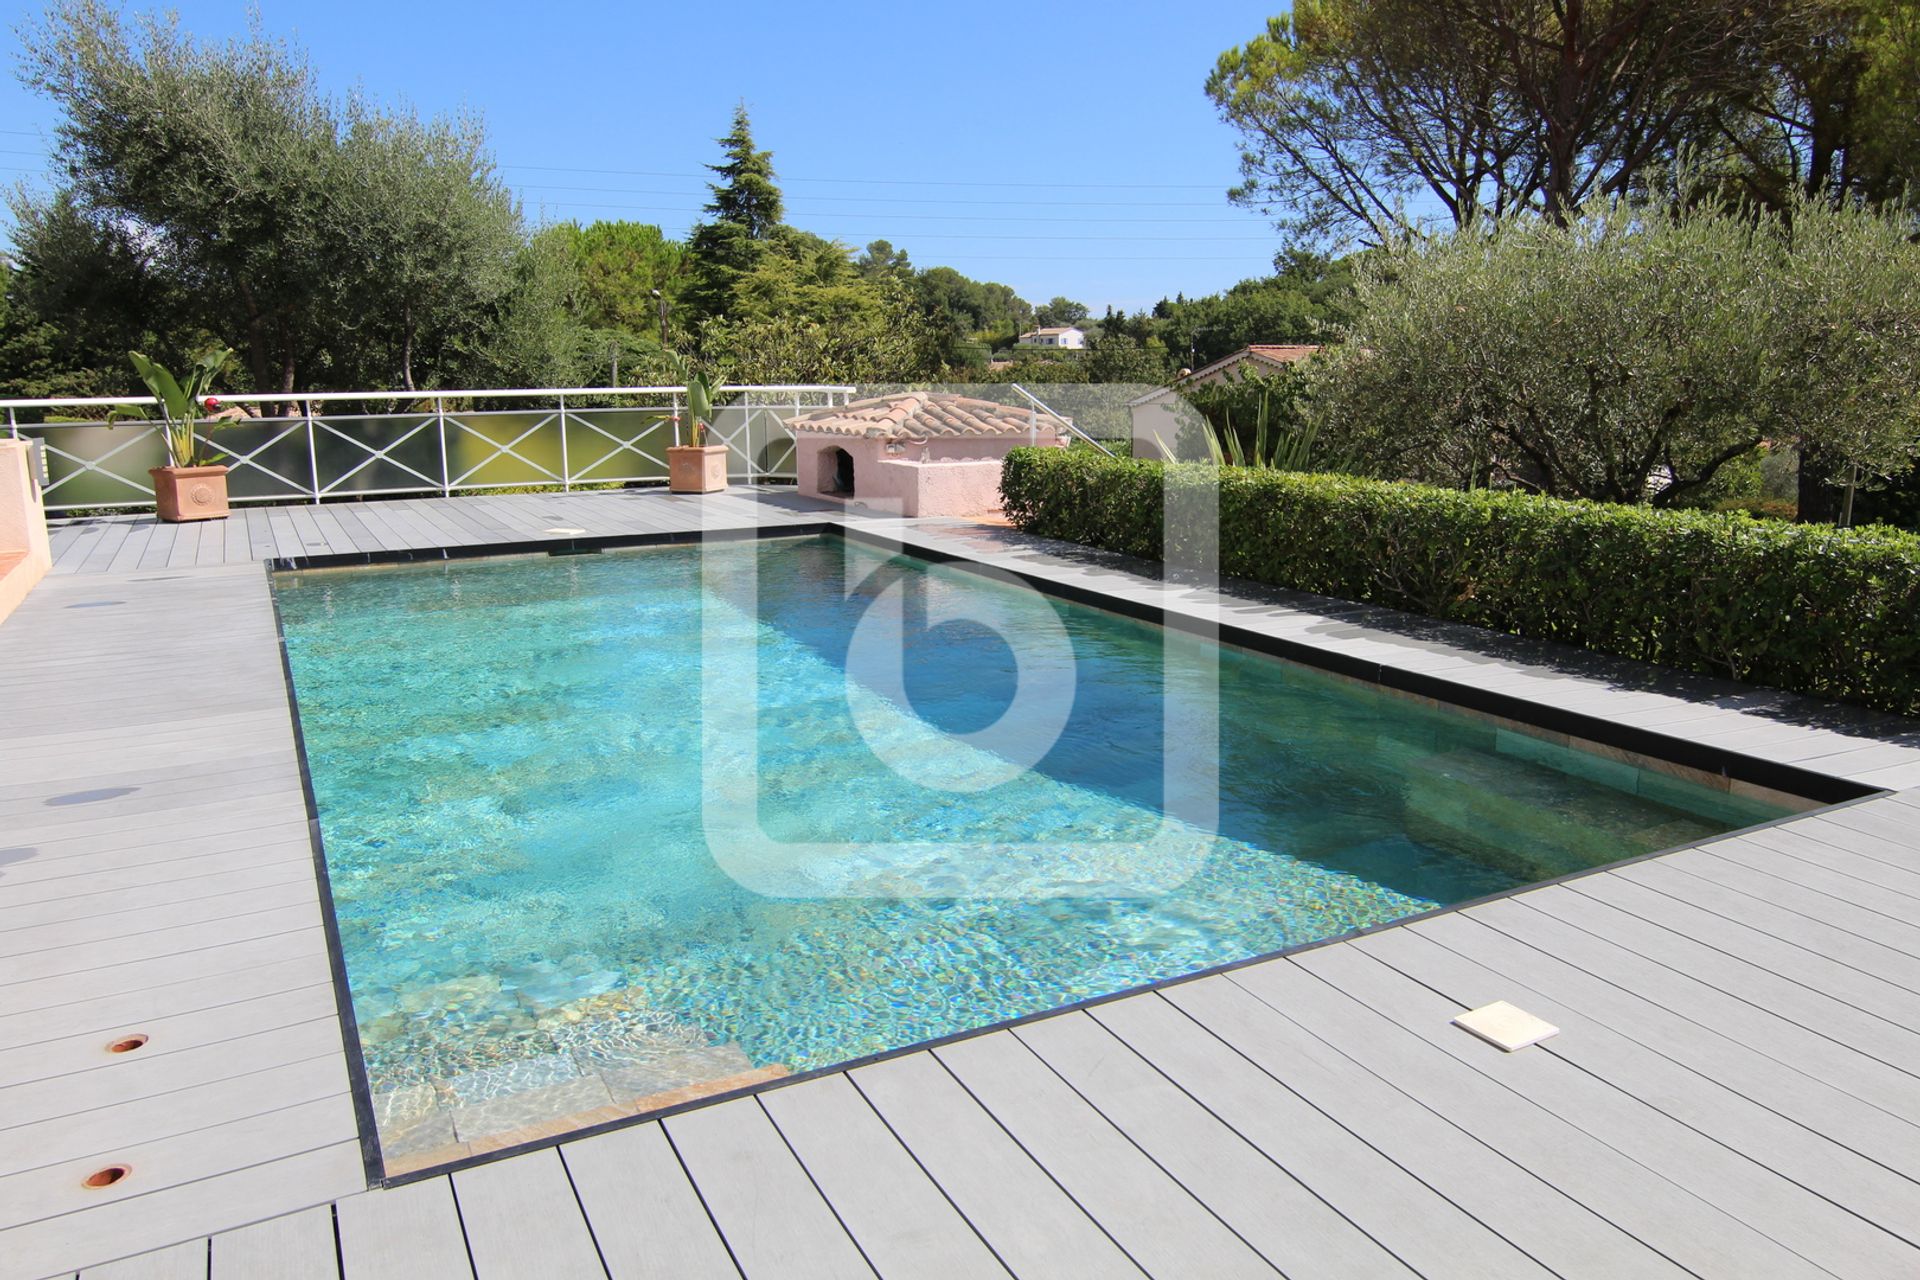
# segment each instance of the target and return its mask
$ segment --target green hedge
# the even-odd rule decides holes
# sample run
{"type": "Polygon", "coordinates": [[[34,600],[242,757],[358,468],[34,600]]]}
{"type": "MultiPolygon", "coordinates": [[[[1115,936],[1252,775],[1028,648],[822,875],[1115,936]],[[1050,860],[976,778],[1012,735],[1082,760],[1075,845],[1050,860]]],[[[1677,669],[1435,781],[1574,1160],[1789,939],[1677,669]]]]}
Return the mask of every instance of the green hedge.
{"type": "Polygon", "coordinates": [[[1920,716],[1920,536],[1881,528],[1842,530],[1717,513],[1673,511],[1317,475],[1109,459],[1092,452],[1022,448],[1009,454],[1001,480],[1007,516],[1021,530],[1155,560],[1162,556],[1163,486],[1219,486],[1220,570],[1225,574],[1344,599],[1362,601],[1679,668],[1920,716]]]}

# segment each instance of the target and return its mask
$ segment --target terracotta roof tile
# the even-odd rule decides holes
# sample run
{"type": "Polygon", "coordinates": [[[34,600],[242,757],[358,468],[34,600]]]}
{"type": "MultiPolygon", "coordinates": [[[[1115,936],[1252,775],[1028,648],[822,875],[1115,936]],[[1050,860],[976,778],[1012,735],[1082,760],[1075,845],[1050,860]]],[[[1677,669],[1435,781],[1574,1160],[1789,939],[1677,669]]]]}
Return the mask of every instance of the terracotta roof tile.
{"type": "Polygon", "coordinates": [[[792,419],[788,425],[795,431],[894,438],[1026,436],[1033,425],[1045,432],[1064,435],[1065,425],[1048,414],[1033,414],[1027,409],[944,392],[906,392],[856,401],[845,405],[813,410],[792,419]]]}

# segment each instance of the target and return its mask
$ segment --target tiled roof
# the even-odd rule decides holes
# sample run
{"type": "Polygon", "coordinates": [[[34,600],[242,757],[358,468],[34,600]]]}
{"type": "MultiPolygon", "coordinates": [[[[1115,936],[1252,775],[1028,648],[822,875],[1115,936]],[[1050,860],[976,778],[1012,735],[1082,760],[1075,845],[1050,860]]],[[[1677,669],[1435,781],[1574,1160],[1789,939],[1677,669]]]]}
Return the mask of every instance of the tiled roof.
{"type": "Polygon", "coordinates": [[[1305,359],[1319,351],[1322,347],[1317,344],[1252,344],[1246,350],[1252,354],[1275,362],[1290,363],[1305,359]]]}
{"type": "Polygon", "coordinates": [[[1175,395],[1184,388],[1211,381],[1247,360],[1258,360],[1270,365],[1289,364],[1304,360],[1323,349],[1320,344],[1250,344],[1204,366],[1186,373],[1171,384],[1143,394],[1127,402],[1130,408],[1175,395]]]}
{"type": "Polygon", "coordinates": [[[891,394],[811,411],[789,421],[792,431],[895,439],[899,438],[1025,436],[1036,423],[1041,431],[1064,434],[1065,425],[1046,413],[1035,416],[1026,409],[950,393],[921,391],[891,394]]]}

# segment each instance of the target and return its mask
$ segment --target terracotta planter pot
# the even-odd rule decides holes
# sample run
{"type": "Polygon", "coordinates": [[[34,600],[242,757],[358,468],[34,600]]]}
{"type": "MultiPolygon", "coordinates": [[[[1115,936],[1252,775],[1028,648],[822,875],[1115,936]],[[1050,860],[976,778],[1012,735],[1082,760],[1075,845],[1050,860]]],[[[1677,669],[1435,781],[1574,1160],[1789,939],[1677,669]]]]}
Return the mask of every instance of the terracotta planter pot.
{"type": "Polygon", "coordinates": [[[154,483],[157,513],[161,521],[180,522],[225,518],[229,515],[227,474],[230,468],[222,465],[195,467],[164,467],[151,469],[149,473],[154,483]]]}
{"type": "Polygon", "coordinates": [[[671,446],[667,451],[669,466],[669,488],[674,493],[707,493],[723,491],[727,486],[727,445],[707,445],[703,446],[671,446]]]}

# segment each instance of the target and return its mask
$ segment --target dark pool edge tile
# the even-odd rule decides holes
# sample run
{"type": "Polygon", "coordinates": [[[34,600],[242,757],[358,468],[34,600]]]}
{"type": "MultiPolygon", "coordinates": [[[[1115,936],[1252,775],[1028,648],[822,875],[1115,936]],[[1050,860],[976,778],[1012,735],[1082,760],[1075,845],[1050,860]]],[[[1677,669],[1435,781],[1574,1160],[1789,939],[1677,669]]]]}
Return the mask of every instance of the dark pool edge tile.
{"type": "Polygon", "coordinates": [[[284,623],[269,573],[264,584],[273,618],[284,689],[291,724],[330,970],[360,1145],[363,1170],[370,1189],[382,1184],[384,1169],[373,1097],[358,1029],[337,918],[316,797],[306,747],[284,623]]]}

